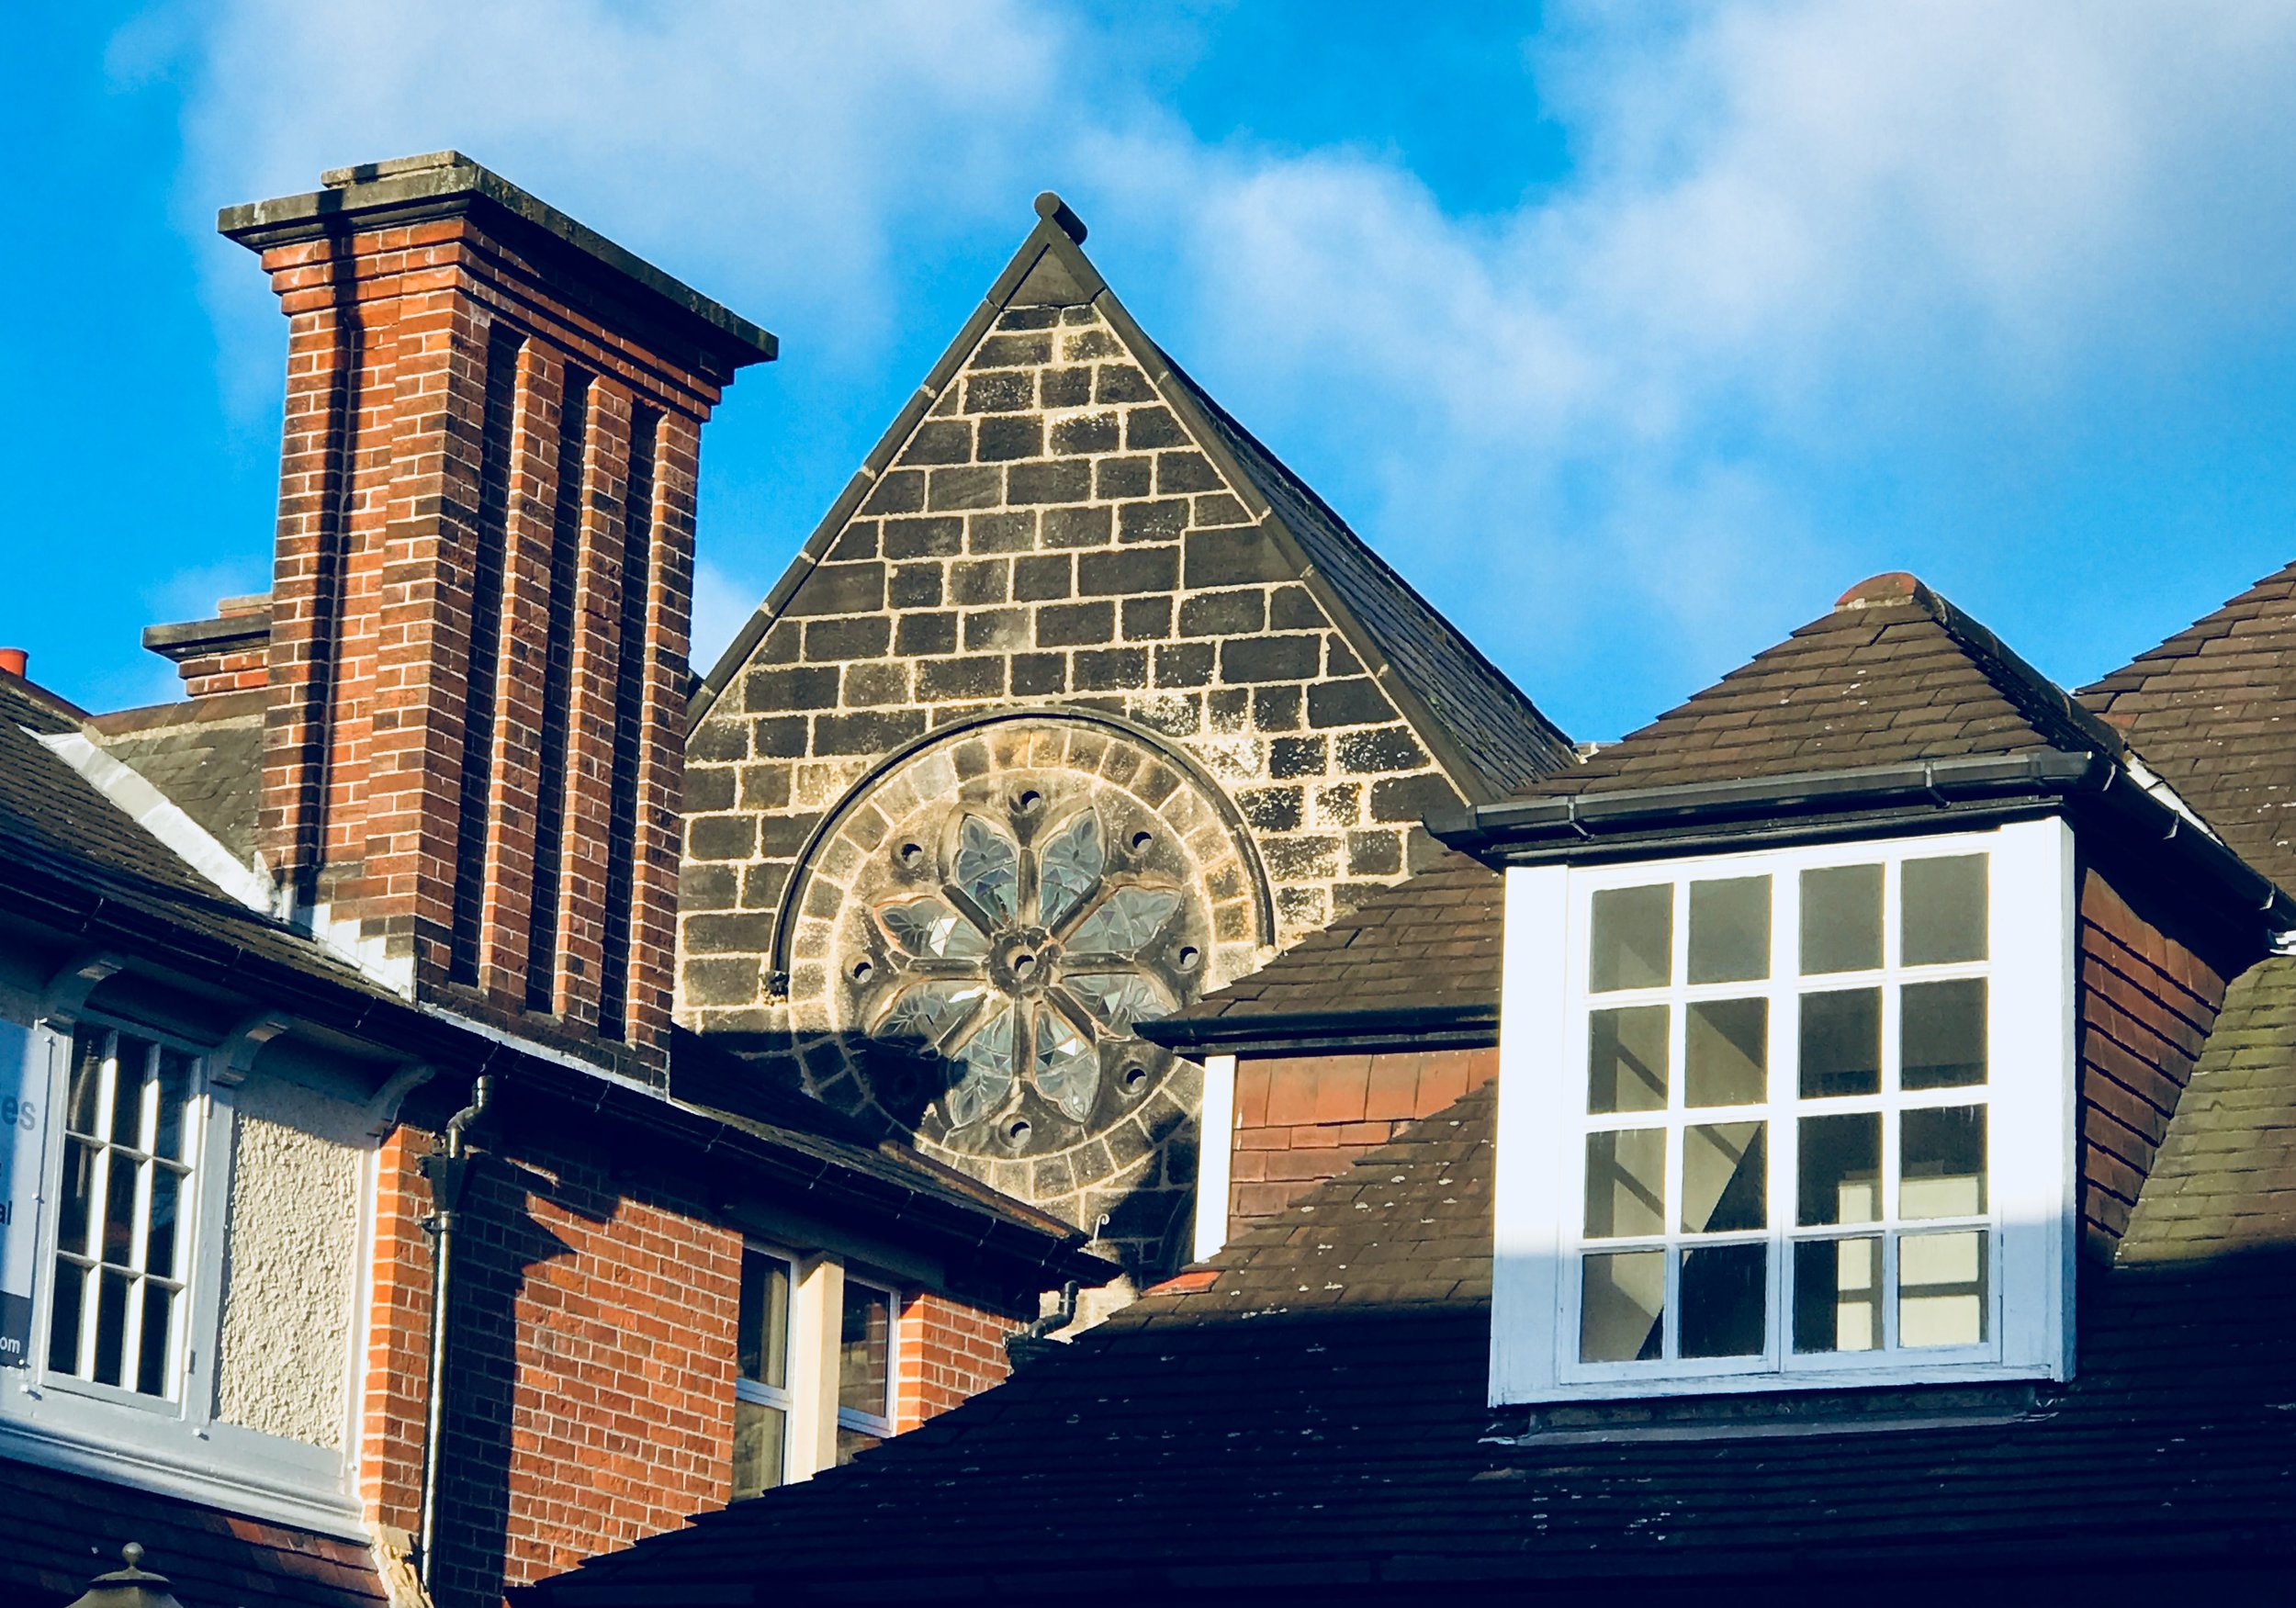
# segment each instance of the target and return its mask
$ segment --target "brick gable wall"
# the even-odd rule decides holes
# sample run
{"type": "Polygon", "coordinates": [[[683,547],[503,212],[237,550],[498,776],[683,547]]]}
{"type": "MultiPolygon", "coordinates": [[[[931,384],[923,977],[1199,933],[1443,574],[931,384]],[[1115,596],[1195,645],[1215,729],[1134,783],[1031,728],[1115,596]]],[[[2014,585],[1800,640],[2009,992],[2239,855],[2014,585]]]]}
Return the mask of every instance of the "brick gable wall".
{"type": "Polygon", "coordinates": [[[1498,1074],[1498,1050],[1489,1047],[1284,1057],[1240,1057],[1235,1073],[1235,1116],[1228,1220],[1229,1240],[1255,1223],[1275,1217],[1313,1186],[1339,1175],[1367,1153],[1398,1138],[1412,1122],[1444,1109],[1498,1074]]]}

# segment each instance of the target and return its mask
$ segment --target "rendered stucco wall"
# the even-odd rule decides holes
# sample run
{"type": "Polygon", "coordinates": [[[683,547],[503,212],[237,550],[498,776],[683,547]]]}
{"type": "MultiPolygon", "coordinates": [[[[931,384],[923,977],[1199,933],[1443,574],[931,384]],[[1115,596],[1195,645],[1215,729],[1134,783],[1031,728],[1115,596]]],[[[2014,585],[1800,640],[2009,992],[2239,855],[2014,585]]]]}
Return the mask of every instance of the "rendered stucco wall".
{"type": "Polygon", "coordinates": [[[216,1414],[222,1422],[331,1449],[344,1447],[349,1415],[347,1395],[358,1259],[363,1148],[356,1108],[294,1084],[258,1077],[239,1089],[218,1366],[216,1414]]]}

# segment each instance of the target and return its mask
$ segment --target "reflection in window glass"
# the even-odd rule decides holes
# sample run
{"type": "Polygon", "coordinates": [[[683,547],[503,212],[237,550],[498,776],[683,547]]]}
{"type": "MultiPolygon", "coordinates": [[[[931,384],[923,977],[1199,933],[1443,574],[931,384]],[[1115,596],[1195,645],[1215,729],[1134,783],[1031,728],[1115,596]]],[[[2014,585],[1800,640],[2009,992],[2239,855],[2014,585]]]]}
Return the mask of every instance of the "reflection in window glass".
{"type": "Polygon", "coordinates": [[[1983,961],[1986,956],[1987,892],[1984,855],[1908,860],[1903,865],[1902,959],[1908,965],[1983,961]]]}
{"type": "Polygon", "coordinates": [[[1767,875],[1692,883],[1689,894],[1688,980],[1692,984],[1762,979],[1770,973],[1771,885],[1767,875]]]}
{"type": "Polygon", "coordinates": [[[1876,969],[1882,964],[1882,868],[1877,864],[1807,870],[1801,874],[1800,963],[1805,975],[1876,969]]]}
{"type": "Polygon", "coordinates": [[[738,1302],[733,1495],[737,1500],[780,1486],[787,1477],[788,1417],[793,1401],[788,1392],[793,1267],[785,1258],[750,1246],[744,1251],[738,1302]]]}
{"type": "Polygon", "coordinates": [[[1906,985],[1900,993],[1901,1087],[1910,1090],[1974,1085],[1986,1082],[1986,983],[1983,977],[1906,985]]]}
{"type": "Polygon", "coordinates": [[[1650,1360],[1662,1355],[1666,1253],[1653,1250],[1589,1255],[1584,1258],[1581,1319],[1581,1358],[1587,1363],[1650,1360]]]}
{"type": "Polygon", "coordinates": [[[1615,1238],[1660,1233],[1664,1228],[1665,1130],[1656,1128],[1593,1133],[1587,1137],[1585,1231],[1588,1238],[1615,1238]]]}
{"type": "Polygon", "coordinates": [[[1671,981],[1672,888],[1667,885],[1598,891],[1593,897],[1590,990],[1595,992],[1664,985],[1671,981]]]}
{"type": "Polygon", "coordinates": [[[1982,1344],[1988,1337],[1988,1235],[1982,1230],[1908,1235],[1898,1242],[1897,1344],[1910,1347],[1982,1344]]]}
{"type": "Polygon", "coordinates": [[[889,1292],[850,1278],[845,1282],[839,1354],[839,1408],[883,1421],[891,1417],[892,1301],[889,1292]]]}
{"type": "Polygon", "coordinates": [[[1860,1352],[1876,1349],[1883,1344],[1880,1316],[1881,1240],[1870,1236],[1846,1239],[1808,1241],[1795,1245],[1793,1266],[1794,1346],[1797,1353],[1860,1352]]]}
{"type": "Polygon", "coordinates": [[[1663,1109],[1667,1103],[1669,1084],[1669,1006],[1655,1006],[1593,1011],[1589,1018],[1589,1112],[1593,1114],[1663,1109]]]}
{"type": "Polygon", "coordinates": [[[1910,1220],[1978,1215],[1986,1210],[1986,1108],[1975,1106],[1908,1110],[1902,1115],[1899,1214],[1910,1220]]]}
{"type": "Polygon", "coordinates": [[[1758,1243],[1693,1248],[1683,1252],[1680,1278],[1680,1354],[1685,1357],[1759,1356],[1764,1349],[1767,1287],[1767,1245],[1758,1243]]]}
{"type": "Polygon", "coordinates": [[[1683,1132],[1682,1231],[1690,1233],[1716,1233],[1759,1230],[1766,1226],[1765,1123],[1751,1121],[1689,1127],[1683,1132]]]}
{"type": "Polygon", "coordinates": [[[1802,995],[1800,1016],[1799,1087],[1804,1098],[1869,1095],[1880,1090],[1880,1031],[1881,996],[1879,989],[1858,989],[1802,995]]]}
{"type": "Polygon", "coordinates": [[[1797,1223],[1806,1226],[1875,1221],[1880,1216],[1881,1115],[1872,1112],[1806,1118],[1799,1123],[1797,1223]]]}
{"type": "Polygon", "coordinates": [[[1758,1103],[1767,1097],[1768,1000],[1757,999],[1696,1001],[1687,1006],[1684,1081],[1684,1104],[1695,1108],[1758,1103]]]}
{"type": "Polygon", "coordinates": [[[188,1211],[197,1060],[145,1039],[89,1024],[75,1031],[65,1105],[66,1122],[50,1308],[49,1367],[57,1372],[155,1397],[173,1396],[185,1305],[184,1277],[191,1264],[188,1211]]]}

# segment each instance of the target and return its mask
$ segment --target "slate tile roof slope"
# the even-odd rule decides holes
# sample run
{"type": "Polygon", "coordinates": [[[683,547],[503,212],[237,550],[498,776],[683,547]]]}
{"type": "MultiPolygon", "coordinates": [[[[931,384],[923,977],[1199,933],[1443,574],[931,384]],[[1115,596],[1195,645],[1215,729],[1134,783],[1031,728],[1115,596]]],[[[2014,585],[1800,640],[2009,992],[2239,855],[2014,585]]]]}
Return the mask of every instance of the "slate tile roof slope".
{"type": "Polygon", "coordinates": [[[79,1596],[95,1576],[120,1568],[118,1547],[132,1540],[144,1547],[143,1569],[166,1576],[182,1608],[256,1608],[296,1603],[300,1608],[369,1608],[389,1600],[371,1554],[364,1545],[17,1461],[0,1464],[8,1496],[0,1556],[0,1598],[32,1608],[61,1608],[79,1596]]]}
{"type": "Polygon", "coordinates": [[[1571,769],[1534,782],[1521,796],[1536,799],[1588,792],[1672,786],[1980,755],[2007,755],[2050,748],[2119,754],[2122,740],[1971,617],[1908,575],[1877,577],[1847,593],[1835,608],[1650,724],[1571,769]]]}
{"type": "Polygon", "coordinates": [[[2220,1256],[2265,1252],[2296,1243],[2296,958],[2276,957],[2260,962],[2233,982],[2119,1245],[2117,1255],[2124,1264],[2169,1264],[2195,1254],[2220,1256]]]}
{"type": "Polygon", "coordinates": [[[256,849],[265,692],[255,691],[96,716],[92,722],[105,751],[140,773],[243,863],[251,863],[256,849]]]}
{"type": "Polygon", "coordinates": [[[1303,549],[1309,560],[1342,597],[1392,669],[1435,714],[1462,758],[1477,769],[1493,797],[1506,797],[1545,774],[1570,767],[1576,759],[1570,739],[1538,711],[1518,687],[1389,565],[1320,497],[1159,348],[1173,377],[1303,549]]]}
{"type": "Polygon", "coordinates": [[[2289,723],[2296,706],[2296,564],[2264,579],[2214,612],[2078,693],[2082,704],[2105,718],[2255,868],[2285,887],[2296,883],[2296,737],[2289,723]]]}
{"type": "MultiPolygon", "coordinates": [[[[1412,1599],[1477,1581],[1581,1580],[1610,1602],[1623,1580],[1856,1578],[1860,1602],[1932,1602],[1942,1574],[1995,1585],[2020,1572],[2119,1582],[2148,1567],[2272,1571],[2296,1558],[2296,1260],[2285,1237],[2263,1232],[2238,1256],[2203,1236],[2148,1265],[2083,1268],[2078,1377],[2054,1395],[1990,1398],[1950,1390],[1842,1392],[1809,1433],[1650,1434],[1627,1427],[1542,1440],[1522,1413],[1485,1408],[1494,1090],[1486,1085],[1369,1156],[1216,1257],[1210,1288],[1154,1293],[1016,1379],[836,1472],[587,1565],[532,1593],[543,1604],[702,1600],[701,1590],[747,1580],[771,1557],[773,1600],[980,1599],[1087,1581],[1094,1601],[1236,1600],[1311,1585],[1319,1595],[1412,1599]],[[1871,1427],[1878,1408],[1898,1412],[1896,1426],[1871,1427]]],[[[2281,1017],[2270,1051],[2243,1051],[2283,1113],[2296,1095],[2281,1017]]],[[[2288,984],[2269,975],[2252,986],[2281,999],[2288,984]]]]}
{"type": "Polygon", "coordinates": [[[1455,1006],[1498,1010],[1502,950],[1503,877],[1467,855],[1447,851],[1430,868],[1376,895],[1273,959],[1265,968],[1205,996],[1172,1019],[1195,1020],[1315,1015],[1334,1018],[1399,1007],[1455,1006]]]}

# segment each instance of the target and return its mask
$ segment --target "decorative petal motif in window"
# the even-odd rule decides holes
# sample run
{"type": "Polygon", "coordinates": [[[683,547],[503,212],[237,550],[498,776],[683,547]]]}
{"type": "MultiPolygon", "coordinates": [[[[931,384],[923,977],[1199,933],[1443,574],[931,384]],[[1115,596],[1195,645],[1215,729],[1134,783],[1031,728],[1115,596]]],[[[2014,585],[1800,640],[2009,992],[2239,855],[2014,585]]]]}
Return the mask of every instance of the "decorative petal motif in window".
{"type": "MultiPolygon", "coordinates": [[[[1106,1093],[1099,1043],[1128,1037],[1137,1022],[1170,1014],[1195,958],[1171,933],[1184,894],[1135,858],[1116,868],[1107,823],[1094,805],[1052,817],[1039,795],[1017,814],[1015,832],[972,808],[959,808],[946,861],[931,868],[941,891],[920,894],[913,879],[901,897],[874,905],[873,922],[887,942],[872,951],[881,962],[852,971],[863,988],[863,1017],[875,1035],[937,1050],[958,1065],[940,1104],[950,1130],[993,1133],[1007,1150],[1026,1146],[1045,1124],[1007,1120],[1032,1093],[1066,1120],[1087,1128],[1106,1093]]],[[[1139,1097],[1136,1078],[1119,1091],[1124,1099],[1139,1097]]]]}
{"type": "Polygon", "coordinates": [[[1173,1009],[1152,981],[1142,974],[1083,973],[1067,976],[1064,984],[1114,1033],[1129,1033],[1136,1023],[1168,1016],[1173,1009]]]}
{"type": "Polygon", "coordinates": [[[1149,945],[1180,905],[1181,894],[1176,890],[1133,886],[1117,889],[1086,917],[1068,940],[1069,951],[1077,954],[1101,954],[1130,958],[1149,945]]]}
{"type": "Polygon", "coordinates": [[[1015,1042],[1019,1013],[1008,1004],[996,1010],[958,1053],[966,1071],[945,1097],[951,1128],[965,1128],[999,1110],[1007,1102],[1014,1088],[1015,1042]]]}
{"type": "Polygon", "coordinates": [[[971,982],[928,982],[908,984],[895,995],[875,1029],[878,1036],[893,1040],[914,1040],[932,1046],[962,1019],[970,1006],[987,991],[983,984],[971,982]]]}
{"type": "Polygon", "coordinates": [[[1054,1010],[1040,1007],[1035,1020],[1036,1061],[1035,1081],[1038,1091],[1075,1120],[1083,1121],[1089,1114],[1099,1091],[1100,1069],[1097,1052],[1091,1041],[1077,1033],[1054,1010]]]}
{"type": "Polygon", "coordinates": [[[898,946],[916,956],[956,960],[975,960],[985,956],[989,950],[988,940],[967,918],[940,899],[929,896],[885,905],[879,913],[885,932],[898,946]]]}
{"type": "Polygon", "coordinates": [[[1041,920],[1048,927],[1058,927],[1098,882],[1107,865],[1097,815],[1088,809],[1078,814],[1068,826],[1053,833],[1041,860],[1039,900],[1041,920]]]}
{"type": "Polygon", "coordinates": [[[981,815],[968,814],[962,818],[953,859],[954,881],[992,919],[1010,919],[1018,914],[1018,849],[1010,838],[981,815]]]}

